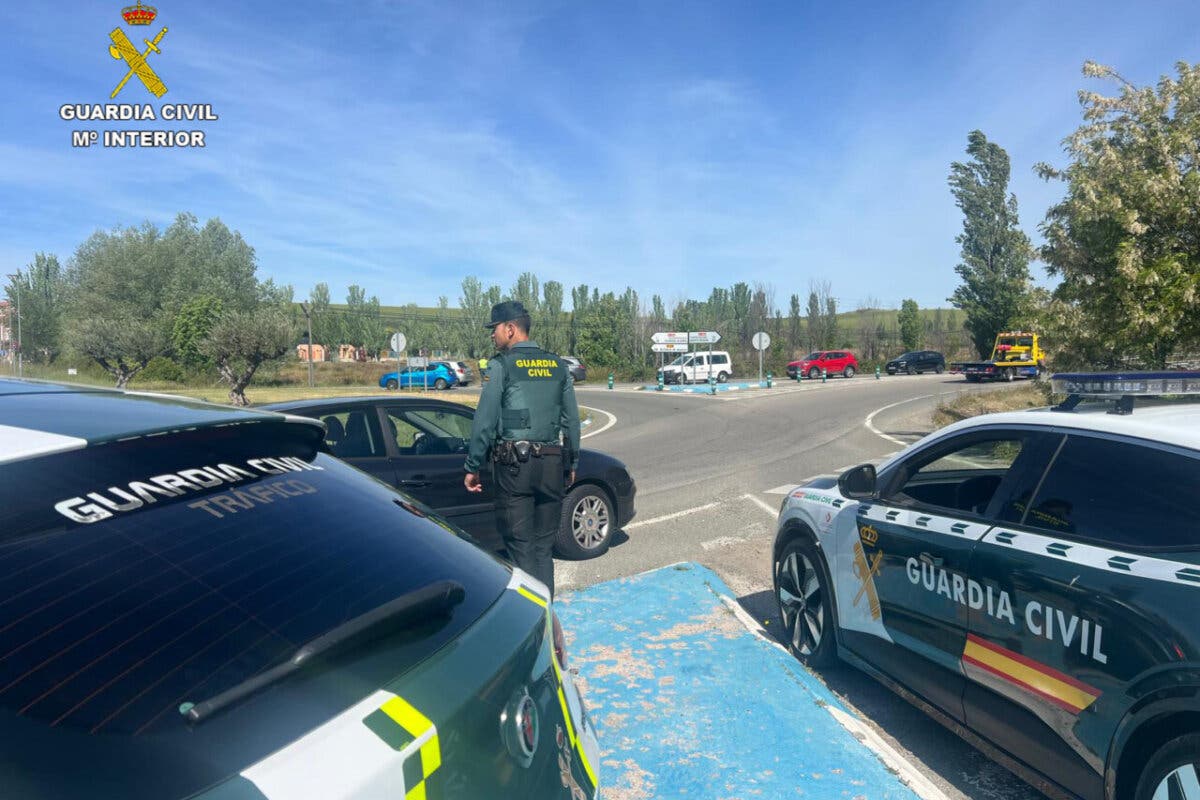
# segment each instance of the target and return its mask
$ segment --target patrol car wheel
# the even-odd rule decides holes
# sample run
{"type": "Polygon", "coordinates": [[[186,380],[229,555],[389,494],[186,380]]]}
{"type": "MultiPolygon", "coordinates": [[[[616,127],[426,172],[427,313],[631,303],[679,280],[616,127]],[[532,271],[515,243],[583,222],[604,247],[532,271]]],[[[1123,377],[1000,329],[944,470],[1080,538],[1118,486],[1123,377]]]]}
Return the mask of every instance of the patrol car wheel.
{"type": "Polygon", "coordinates": [[[1134,796],[1136,800],[1200,800],[1200,735],[1192,734],[1171,740],[1157,751],[1141,773],[1134,796]]]}
{"type": "Polygon", "coordinates": [[[564,499],[559,531],[556,537],[556,550],[561,556],[571,559],[585,559],[598,556],[606,552],[611,542],[614,518],[612,504],[604,490],[597,486],[587,484],[578,486],[568,493],[564,499]]]}
{"type": "Polygon", "coordinates": [[[386,381],[385,388],[389,390],[396,390],[398,387],[398,381],[394,379],[390,379],[386,381]]]}
{"type": "Polygon", "coordinates": [[[818,667],[826,666],[836,661],[836,645],[833,634],[829,581],[823,563],[814,546],[808,540],[794,540],[785,547],[776,565],[775,576],[776,595],[788,648],[796,658],[808,665],[818,667]]]}
{"type": "Polygon", "coordinates": [[[446,380],[442,378],[438,378],[433,385],[436,390],[443,390],[447,388],[448,384],[446,380]]]}

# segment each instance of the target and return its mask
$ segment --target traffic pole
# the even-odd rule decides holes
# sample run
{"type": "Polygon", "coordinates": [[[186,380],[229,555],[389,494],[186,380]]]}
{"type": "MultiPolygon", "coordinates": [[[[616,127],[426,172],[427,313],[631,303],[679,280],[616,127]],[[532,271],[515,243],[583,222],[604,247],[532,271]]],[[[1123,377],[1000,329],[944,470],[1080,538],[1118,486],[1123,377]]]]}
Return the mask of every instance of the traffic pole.
{"type": "Polygon", "coordinates": [[[614,373],[610,372],[608,376],[607,387],[611,391],[614,387],[614,373]]]}
{"type": "Polygon", "coordinates": [[[773,384],[773,375],[771,371],[767,372],[766,384],[768,389],[772,388],[773,384]]]}

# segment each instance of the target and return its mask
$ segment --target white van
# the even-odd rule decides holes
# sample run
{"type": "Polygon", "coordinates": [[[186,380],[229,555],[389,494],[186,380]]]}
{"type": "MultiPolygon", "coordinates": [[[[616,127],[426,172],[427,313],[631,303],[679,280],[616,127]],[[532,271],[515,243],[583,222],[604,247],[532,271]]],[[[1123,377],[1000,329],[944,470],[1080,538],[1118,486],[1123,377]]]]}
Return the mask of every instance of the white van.
{"type": "Polygon", "coordinates": [[[732,375],[732,368],[729,353],[725,351],[700,351],[681,355],[663,368],[664,383],[680,383],[707,382],[711,375],[718,383],[725,383],[732,375]]]}

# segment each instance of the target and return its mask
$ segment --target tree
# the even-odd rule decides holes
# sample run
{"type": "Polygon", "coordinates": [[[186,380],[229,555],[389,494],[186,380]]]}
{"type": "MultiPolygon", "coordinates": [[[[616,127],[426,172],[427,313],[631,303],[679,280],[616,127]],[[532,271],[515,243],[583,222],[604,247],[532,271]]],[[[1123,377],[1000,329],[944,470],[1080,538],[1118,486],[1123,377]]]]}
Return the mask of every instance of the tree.
{"type": "Polygon", "coordinates": [[[1175,79],[1164,75],[1154,87],[1135,87],[1110,67],[1088,62],[1083,75],[1117,83],[1117,96],[1080,91],[1084,122],[1064,143],[1072,163],[1062,171],[1041,163],[1037,168],[1042,177],[1064,181],[1067,197],[1050,209],[1041,228],[1046,241],[1040,252],[1050,274],[1062,278],[1054,293],[1055,349],[1059,364],[1098,367],[1134,364],[1161,369],[1174,351],[1200,344],[1200,67],[1178,62],[1175,79]]]}
{"type": "Polygon", "coordinates": [[[122,313],[112,313],[102,316],[92,316],[78,320],[72,327],[72,339],[77,350],[92,359],[113,377],[117,388],[125,388],[131,379],[154,358],[167,352],[170,346],[169,338],[163,326],[130,317],[122,313]]]}
{"type": "Polygon", "coordinates": [[[1029,288],[1030,276],[1028,265],[1032,252],[1029,238],[1019,229],[1016,196],[1008,193],[1010,158],[1003,148],[989,141],[981,131],[974,130],[968,136],[967,154],[972,158],[967,163],[953,162],[948,182],[957,205],[964,215],[963,231],[955,240],[961,247],[961,262],[954,268],[963,281],[949,299],[954,306],[966,311],[966,326],[981,357],[990,353],[996,334],[1007,328],[1029,288]]]}
{"type": "Polygon", "coordinates": [[[822,348],[823,334],[823,323],[820,300],[816,289],[811,289],[809,295],[807,307],[808,349],[814,351],[822,348]]]}
{"type": "Polygon", "coordinates": [[[17,301],[19,293],[21,344],[24,359],[49,363],[60,353],[64,308],[67,302],[68,288],[65,274],[54,254],[37,253],[24,271],[18,271],[16,279],[11,279],[6,289],[7,298],[13,313],[10,321],[14,330],[12,345],[16,345],[15,330],[17,301]]]}
{"type": "Polygon", "coordinates": [[[210,295],[199,295],[184,303],[175,317],[173,324],[171,337],[174,350],[178,360],[182,363],[192,366],[198,366],[206,362],[206,358],[199,347],[224,312],[224,304],[220,298],[210,295]]]}
{"type": "Polygon", "coordinates": [[[902,303],[898,316],[898,321],[902,343],[906,350],[916,350],[920,348],[924,327],[917,302],[911,299],[905,299],[902,303]]]}
{"type": "Polygon", "coordinates": [[[266,361],[278,358],[289,350],[295,338],[294,327],[280,308],[264,310],[228,312],[220,318],[200,345],[201,352],[215,363],[223,381],[229,385],[229,400],[232,405],[245,406],[249,404],[244,392],[258,368],[266,361]]]}
{"type": "Polygon", "coordinates": [[[801,339],[801,317],[800,300],[798,294],[793,293],[790,298],[787,333],[787,345],[789,353],[799,347],[801,339]]]}
{"type": "Polygon", "coordinates": [[[153,358],[169,351],[173,316],[165,306],[172,259],[164,259],[160,232],[146,221],[141,226],[115,230],[110,233],[97,231],[78,247],[73,257],[70,273],[72,299],[70,317],[63,339],[76,350],[92,358],[114,378],[120,389],[153,358]]]}

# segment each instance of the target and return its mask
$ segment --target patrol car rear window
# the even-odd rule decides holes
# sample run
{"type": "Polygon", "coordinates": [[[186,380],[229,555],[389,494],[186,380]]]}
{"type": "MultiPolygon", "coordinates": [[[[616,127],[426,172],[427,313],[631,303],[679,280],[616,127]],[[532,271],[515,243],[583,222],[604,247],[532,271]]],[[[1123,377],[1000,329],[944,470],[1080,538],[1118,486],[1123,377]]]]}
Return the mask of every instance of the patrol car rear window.
{"type": "MultiPolygon", "coordinates": [[[[288,658],[299,646],[346,621],[429,582],[449,578],[467,586],[467,599],[449,622],[411,646],[410,656],[422,659],[477,617],[497,596],[507,577],[503,568],[436,523],[401,507],[406,498],[328,456],[257,450],[277,443],[253,443],[240,453],[179,443],[178,437],[161,437],[162,443],[116,443],[4,468],[0,477],[21,501],[0,518],[0,718],[12,715],[47,726],[97,734],[186,734],[180,704],[205,700],[288,658]],[[152,491],[172,484],[180,494],[152,491]]],[[[393,663],[377,683],[363,682],[366,693],[399,674],[407,663],[393,663]]]]}
{"type": "Polygon", "coordinates": [[[1024,519],[1024,524],[1050,532],[1130,548],[1193,548],[1200,544],[1200,507],[1195,500],[1200,489],[1200,459],[1155,447],[1088,436],[1070,435],[1051,465],[1024,519]]]}

